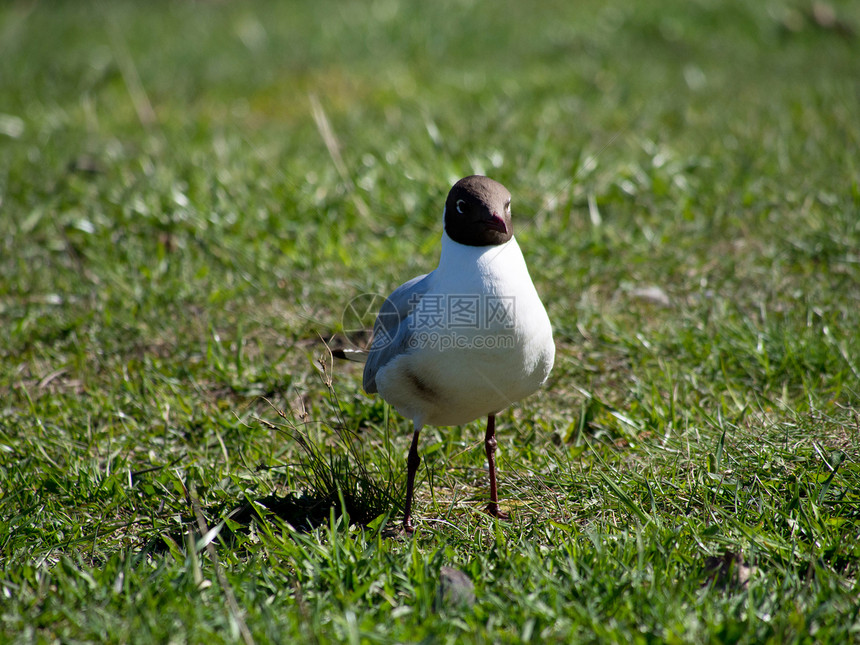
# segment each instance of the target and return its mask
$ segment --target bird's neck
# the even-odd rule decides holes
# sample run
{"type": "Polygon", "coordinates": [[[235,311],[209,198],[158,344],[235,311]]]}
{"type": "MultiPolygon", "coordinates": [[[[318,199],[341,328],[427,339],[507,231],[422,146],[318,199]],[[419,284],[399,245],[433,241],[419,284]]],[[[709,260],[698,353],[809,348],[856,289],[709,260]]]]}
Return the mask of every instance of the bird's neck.
{"type": "Polygon", "coordinates": [[[508,271],[521,269],[525,271],[525,264],[519,247],[514,236],[505,244],[478,247],[460,244],[452,240],[447,233],[443,232],[439,266],[436,271],[441,277],[467,282],[471,277],[484,280],[508,271]]]}

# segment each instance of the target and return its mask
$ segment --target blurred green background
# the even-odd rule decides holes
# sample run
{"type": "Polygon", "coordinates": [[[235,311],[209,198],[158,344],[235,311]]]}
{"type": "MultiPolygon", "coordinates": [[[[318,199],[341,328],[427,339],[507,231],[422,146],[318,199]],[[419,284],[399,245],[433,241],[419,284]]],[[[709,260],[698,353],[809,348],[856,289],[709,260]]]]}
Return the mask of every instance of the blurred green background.
{"type": "Polygon", "coordinates": [[[695,0],[635,2],[325,2],[115,2],[9,1],[0,6],[0,518],[0,592],[4,593],[3,634],[9,640],[101,642],[316,639],[320,642],[492,641],[723,642],[847,642],[856,636],[860,474],[856,411],[860,386],[860,4],[853,2],[695,0]],[[425,429],[418,496],[423,528],[413,543],[336,523],[303,535],[270,518],[247,528],[221,521],[241,502],[312,489],[304,454],[288,432],[301,427],[325,450],[339,450],[337,428],[360,433],[371,473],[399,486],[410,425],[360,389],[360,369],[329,365],[334,390],[328,390],[315,362],[341,329],[344,307],[357,294],[381,294],[436,265],[443,198],[456,178],[487,173],[512,190],[516,234],[553,322],[559,357],[546,389],[500,417],[501,495],[515,519],[496,525],[480,512],[486,474],[478,427],[425,429]],[[475,607],[437,607],[440,566],[463,569],[476,585],[475,607]],[[215,541],[221,564],[183,537],[199,532],[192,489],[209,526],[228,527],[215,541]],[[714,572],[714,562],[743,562],[749,582],[714,572]]]}

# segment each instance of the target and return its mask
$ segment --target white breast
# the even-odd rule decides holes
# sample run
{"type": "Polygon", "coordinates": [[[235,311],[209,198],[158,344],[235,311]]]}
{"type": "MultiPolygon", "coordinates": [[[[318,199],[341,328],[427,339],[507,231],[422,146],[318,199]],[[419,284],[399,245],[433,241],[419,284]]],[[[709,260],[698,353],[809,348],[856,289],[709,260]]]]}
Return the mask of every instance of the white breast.
{"type": "Polygon", "coordinates": [[[471,247],[455,243],[444,233],[439,267],[429,275],[431,286],[404,323],[412,330],[410,348],[380,368],[376,378],[379,393],[402,414],[413,419],[416,425],[459,425],[501,410],[535,391],[547,378],[554,360],[554,346],[550,321],[533,285],[520,249],[513,238],[504,245],[489,247],[471,247]]]}

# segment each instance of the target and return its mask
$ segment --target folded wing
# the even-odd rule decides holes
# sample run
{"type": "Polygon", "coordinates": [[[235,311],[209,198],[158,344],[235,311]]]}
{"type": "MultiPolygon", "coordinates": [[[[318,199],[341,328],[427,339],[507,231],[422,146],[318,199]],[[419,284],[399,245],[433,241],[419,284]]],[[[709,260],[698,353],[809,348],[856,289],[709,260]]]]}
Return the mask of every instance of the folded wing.
{"type": "Polygon", "coordinates": [[[427,292],[430,286],[430,273],[416,277],[403,284],[393,291],[383,304],[374,325],[372,342],[363,373],[363,388],[368,393],[377,392],[376,377],[379,370],[397,356],[407,352],[410,346],[409,342],[412,332],[407,320],[422,295],[427,292]]]}

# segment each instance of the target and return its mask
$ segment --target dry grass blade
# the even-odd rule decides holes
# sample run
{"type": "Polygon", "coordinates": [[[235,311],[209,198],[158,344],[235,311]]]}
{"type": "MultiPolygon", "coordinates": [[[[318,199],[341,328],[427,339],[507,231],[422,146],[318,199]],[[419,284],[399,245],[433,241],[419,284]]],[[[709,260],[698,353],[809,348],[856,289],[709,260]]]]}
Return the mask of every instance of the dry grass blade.
{"type": "Polygon", "coordinates": [[[313,118],[319,133],[322,138],[337,172],[341,179],[346,185],[351,198],[362,218],[369,219],[370,209],[358,193],[357,188],[349,173],[340,151],[340,145],[324,109],[316,94],[310,94],[309,99],[313,118]]]}

